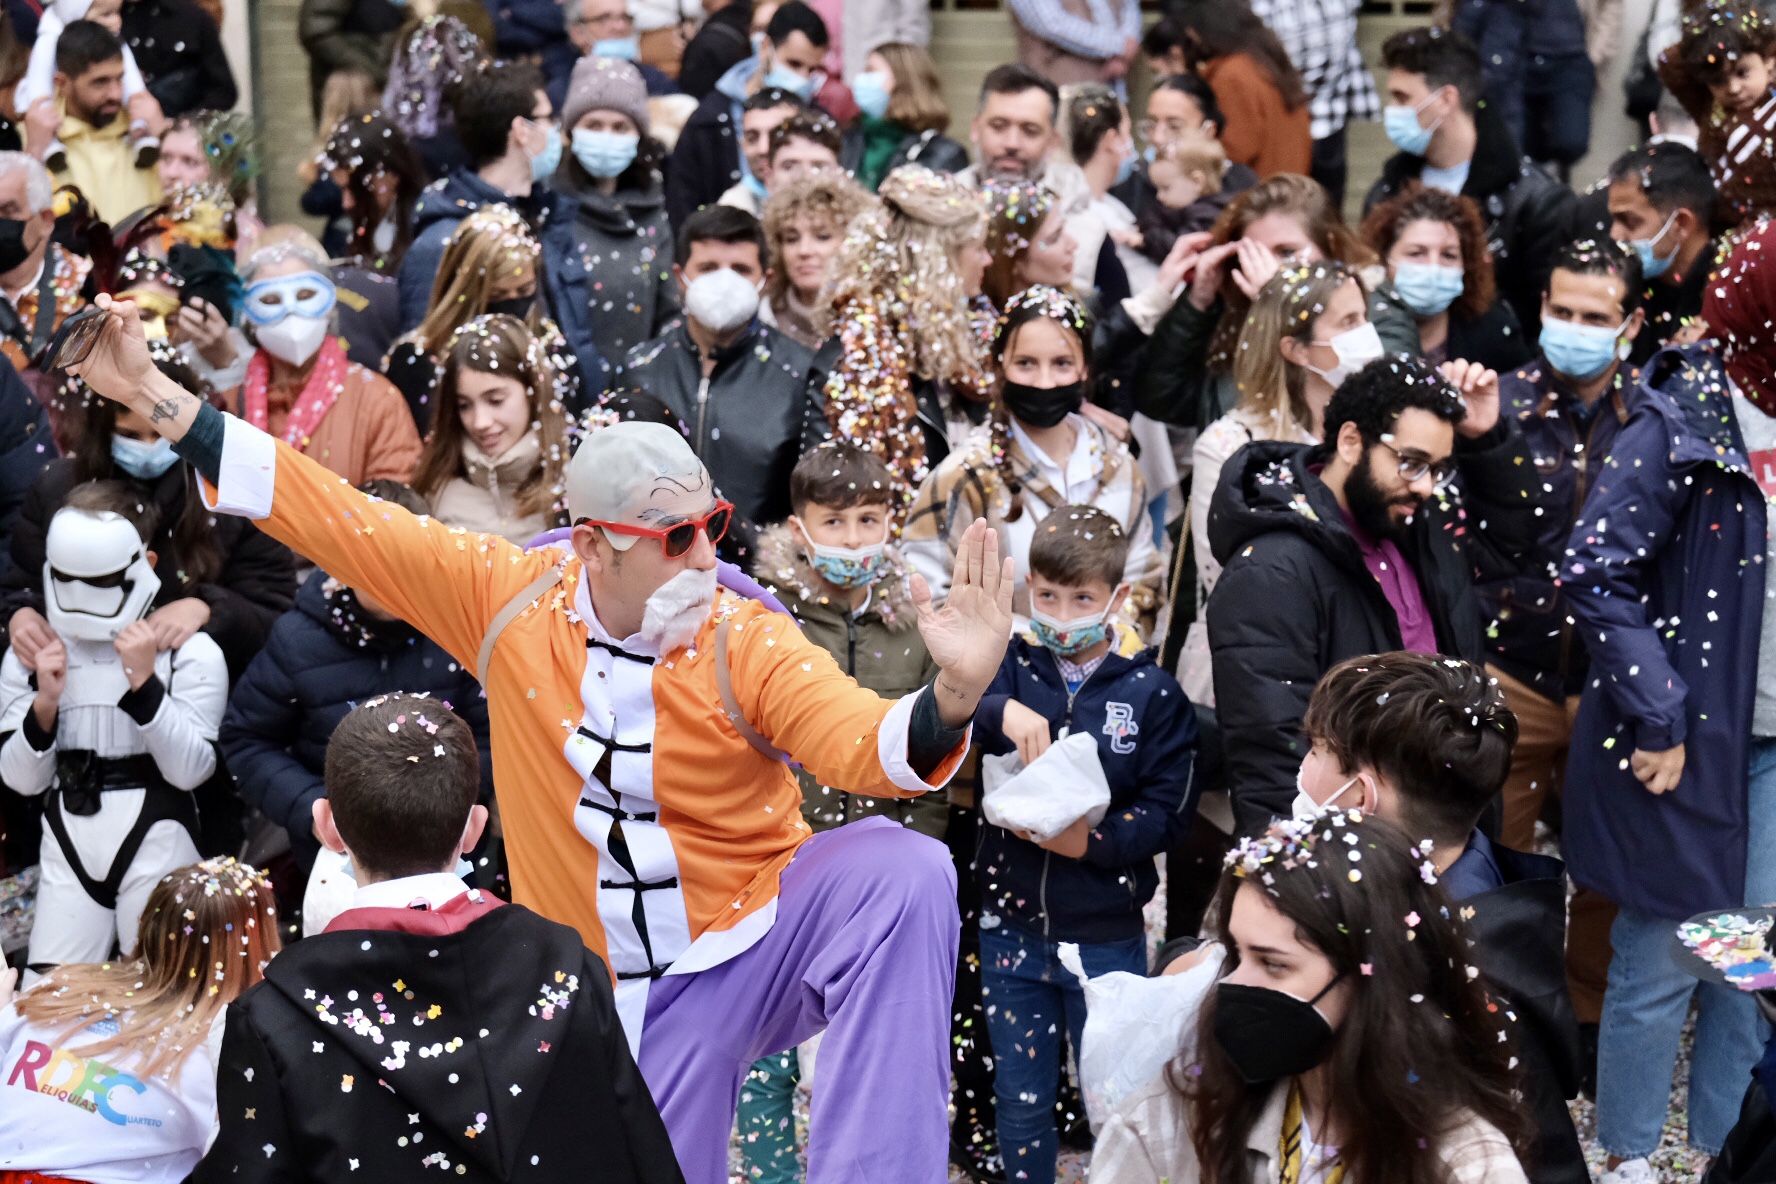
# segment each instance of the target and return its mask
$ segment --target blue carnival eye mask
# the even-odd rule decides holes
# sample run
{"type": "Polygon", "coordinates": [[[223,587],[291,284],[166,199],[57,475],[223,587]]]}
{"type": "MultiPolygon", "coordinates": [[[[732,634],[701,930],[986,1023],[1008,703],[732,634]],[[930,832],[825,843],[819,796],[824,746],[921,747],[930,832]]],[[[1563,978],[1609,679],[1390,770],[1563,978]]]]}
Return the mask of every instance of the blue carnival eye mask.
{"type": "Polygon", "coordinates": [[[292,314],[317,319],[327,316],[336,305],[337,291],[331,279],[317,272],[305,272],[294,275],[259,281],[246,288],[242,313],[251,324],[263,327],[278,324],[292,314]]]}

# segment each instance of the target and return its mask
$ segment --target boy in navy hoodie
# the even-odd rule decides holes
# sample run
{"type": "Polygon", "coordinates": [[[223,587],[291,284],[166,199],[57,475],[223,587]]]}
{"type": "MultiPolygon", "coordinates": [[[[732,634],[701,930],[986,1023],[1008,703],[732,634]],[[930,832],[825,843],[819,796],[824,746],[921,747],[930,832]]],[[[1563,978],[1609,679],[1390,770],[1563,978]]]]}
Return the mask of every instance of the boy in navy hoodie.
{"type": "Polygon", "coordinates": [[[1086,1013],[1082,988],[1058,962],[1058,944],[1076,942],[1088,977],[1121,970],[1145,975],[1148,964],[1142,910],[1158,886],[1154,857],[1178,841],[1194,812],[1197,791],[1192,778],[1197,732],[1193,708],[1178,683],[1114,623],[1127,589],[1121,582],[1130,540],[1115,519],[1092,506],[1062,505],[1039,523],[1028,553],[1032,635],[1015,639],[975,718],[975,738],[986,754],[1018,753],[1027,765],[1064,735],[1083,730],[1094,735],[1111,796],[1108,812],[1095,827],[1082,819],[1044,843],[983,822],[976,869],[985,902],[980,934],[983,985],[995,1062],[998,1132],[1007,1180],[1053,1181],[1058,1137],[1053,1115],[1063,1030],[1076,1051],[1086,1013]]]}

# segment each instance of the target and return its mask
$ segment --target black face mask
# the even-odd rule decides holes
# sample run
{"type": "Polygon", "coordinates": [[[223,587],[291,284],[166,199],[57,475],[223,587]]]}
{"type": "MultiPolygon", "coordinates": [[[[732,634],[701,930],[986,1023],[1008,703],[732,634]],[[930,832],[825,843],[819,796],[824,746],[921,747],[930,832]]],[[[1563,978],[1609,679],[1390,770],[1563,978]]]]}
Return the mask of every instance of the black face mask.
{"type": "Polygon", "coordinates": [[[31,248],[26,244],[25,237],[26,222],[20,219],[0,218],[0,272],[10,271],[19,266],[28,258],[31,248]]]}
{"type": "Polygon", "coordinates": [[[536,302],[536,295],[532,294],[513,297],[502,300],[487,302],[486,315],[505,314],[526,322],[536,302]]]}
{"type": "Polygon", "coordinates": [[[1278,990],[1224,982],[1217,983],[1213,1032],[1216,1042],[1248,1085],[1259,1085],[1304,1073],[1324,1061],[1334,1037],[1333,1029],[1314,1006],[1342,977],[1337,976],[1311,1000],[1305,1001],[1278,990]]]}
{"type": "Polygon", "coordinates": [[[1082,381],[1050,388],[1040,388],[1006,380],[1001,387],[1007,409],[1018,420],[1033,427],[1046,428],[1055,426],[1083,405],[1085,385],[1082,381]]]}

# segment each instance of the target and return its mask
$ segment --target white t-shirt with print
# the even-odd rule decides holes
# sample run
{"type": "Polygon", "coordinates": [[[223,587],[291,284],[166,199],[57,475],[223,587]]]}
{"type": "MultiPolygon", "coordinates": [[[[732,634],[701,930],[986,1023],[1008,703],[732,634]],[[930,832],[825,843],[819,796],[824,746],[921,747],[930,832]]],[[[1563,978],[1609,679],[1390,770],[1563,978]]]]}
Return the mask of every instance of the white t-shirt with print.
{"type": "Polygon", "coordinates": [[[0,1168],[39,1172],[100,1184],[178,1184],[191,1172],[213,1138],[216,1127],[215,1059],[223,1020],[219,1014],[209,1041],[162,1075],[150,1078],[132,1070],[133,1054],[87,1057],[79,1050],[115,1034],[116,1022],[107,1020],[68,1035],[31,1024],[10,1004],[0,1008],[0,1168]]]}

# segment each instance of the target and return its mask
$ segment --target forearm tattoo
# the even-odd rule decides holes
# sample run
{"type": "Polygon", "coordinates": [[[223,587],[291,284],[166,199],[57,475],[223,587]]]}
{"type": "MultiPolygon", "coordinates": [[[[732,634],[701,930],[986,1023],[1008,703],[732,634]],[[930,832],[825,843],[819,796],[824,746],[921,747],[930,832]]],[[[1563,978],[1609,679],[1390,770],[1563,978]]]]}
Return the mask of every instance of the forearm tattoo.
{"type": "Polygon", "coordinates": [[[153,403],[150,410],[149,419],[151,423],[157,424],[161,422],[175,420],[182,409],[183,402],[191,396],[181,394],[160,399],[153,403]]]}

